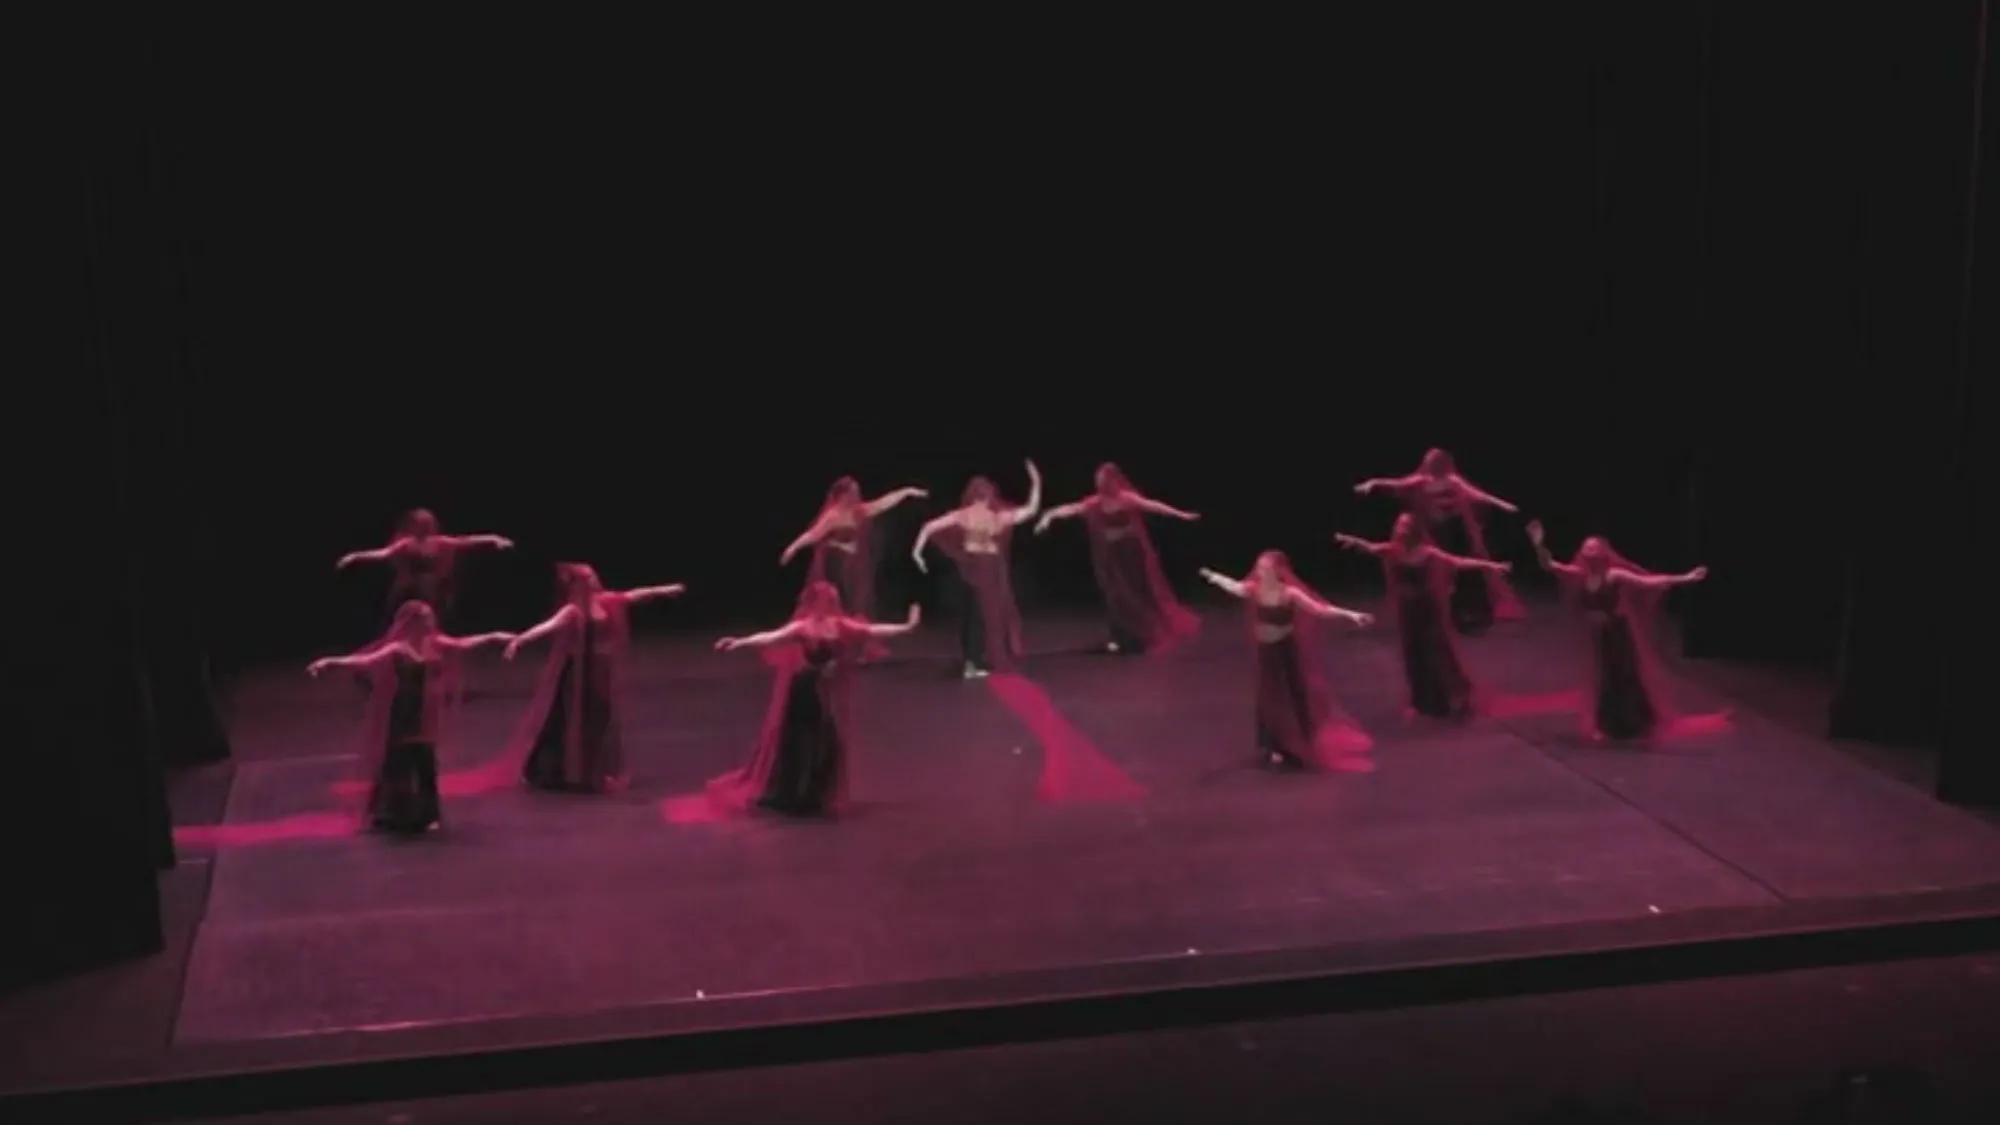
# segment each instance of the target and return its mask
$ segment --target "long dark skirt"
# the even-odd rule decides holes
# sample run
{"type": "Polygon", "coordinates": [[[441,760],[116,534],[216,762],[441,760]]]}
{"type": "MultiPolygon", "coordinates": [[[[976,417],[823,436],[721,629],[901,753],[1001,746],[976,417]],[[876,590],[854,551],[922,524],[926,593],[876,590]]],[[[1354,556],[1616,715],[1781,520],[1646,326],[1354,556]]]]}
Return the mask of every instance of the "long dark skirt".
{"type": "Polygon", "coordinates": [[[1102,581],[1111,642],[1121,654],[1142,654],[1155,643],[1155,637],[1164,631],[1165,608],[1154,604],[1151,570],[1152,561],[1148,546],[1137,534],[1106,542],[1104,552],[1102,581]]]}
{"type": "Polygon", "coordinates": [[[370,794],[369,810],[373,825],[384,831],[405,834],[423,833],[440,822],[441,817],[436,750],[431,742],[399,742],[387,747],[370,794]]]}
{"type": "Polygon", "coordinates": [[[833,585],[840,595],[845,612],[864,617],[872,613],[872,607],[868,605],[870,590],[863,580],[867,577],[861,573],[862,561],[855,553],[831,547],[821,547],[816,559],[817,578],[833,585]]]}
{"type": "Polygon", "coordinates": [[[1594,633],[1597,685],[1595,704],[1595,727],[1599,734],[1611,739],[1638,739],[1652,733],[1658,722],[1658,710],[1645,682],[1635,634],[1629,620],[1620,614],[1595,624],[1594,633]]]}
{"type": "Polygon", "coordinates": [[[1259,642],[1256,647],[1257,687],[1255,714],[1257,747],[1263,752],[1276,757],[1285,768],[1300,768],[1307,764],[1304,755],[1317,736],[1318,718],[1315,714],[1300,647],[1294,635],[1275,642],[1259,642]]]}
{"type": "Polygon", "coordinates": [[[1398,602],[1398,623],[1410,707],[1419,714],[1437,718],[1466,717],[1471,711],[1471,687],[1436,599],[1427,595],[1404,596],[1398,602]]]}
{"type": "Polygon", "coordinates": [[[523,781],[535,788],[564,791],[602,791],[623,780],[624,774],[621,733],[616,717],[607,664],[602,660],[589,660],[581,678],[577,676],[573,658],[560,672],[561,681],[523,768],[523,781]],[[575,733],[581,744],[573,767],[569,751],[572,732],[572,710],[580,706],[582,712],[575,733]]]}
{"type": "MultiPolygon", "coordinates": [[[[1476,634],[1491,628],[1495,621],[1495,608],[1492,600],[1491,587],[1487,574],[1479,570],[1462,569],[1454,575],[1450,598],[1450,604],[1453,626],[1462,634],[1476,634]]],[[[1473,557],[1473,543],[1462,517],[1454,516],[1434,522],[1430,527],[1435,544],[1448,553],[1464,557],[1473,557]]]]}
{"type": "Polygon", "coordinates": [[[840,790],[845,763],[845,745],[838,719],[825,693],[826,671],[807,668],[793,675],[788,686],[777,734],[777,747],[768,778],[756,804],[765,809],[791,816],[819,816],[831,812],[840,790]]]}

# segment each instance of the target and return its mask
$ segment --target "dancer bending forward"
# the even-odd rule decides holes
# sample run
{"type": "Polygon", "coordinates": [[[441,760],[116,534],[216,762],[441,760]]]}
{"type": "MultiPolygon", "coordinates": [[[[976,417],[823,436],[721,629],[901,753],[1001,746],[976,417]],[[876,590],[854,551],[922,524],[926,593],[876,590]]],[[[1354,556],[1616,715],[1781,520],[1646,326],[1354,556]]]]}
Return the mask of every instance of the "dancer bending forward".
{"type": "Polygon", "coordinates": [[[521,777],[529,786],[547,790],[602,792],[619,790],[627,783],[620,718],[623,674],[629,646],[629,607],[646,601],[679,596],[686,588],[677,584],[607,591],[592,566],[567,562],[556,568],[563,604],[551,617],[514,639],[504,652],[511,661],[522,647],[549,636],[556,638],[535,694],[504,761],[521,763],[521,777]]]}
{"type": "Polygon", "coordinates": [[[961,607],[961,650],[965,678],[982,678],[996,670],[1011,670],[1022,653],[1021,622],[1012,586],[1009,553],[1013,529],[1037,516],[1042,502],[1042,479],[1033,460],[1025,462],[1031,490],[1026,503],[1017,505],[1005,501],[992,481],[982,476],[973,478],[965,488],[960,507],[927,523],[918,534],[912,553],[919,569],[928,571],[923,552],[934,537],[957,567],[961,607]]]}
{"type": "Polygon", "coordinates": [[[460,655],[480,645],[513,641],[513,634],[491,633],[457,639],[440,633],[434,610],[425,602],[412,600],[399,609],[388,636],[359,653],[316,661],[306,669],[314,677],[333,669],[362,673],[371,690],[363,731],[361,758],[369,776],[367,812],[376,829],[402,834],[418,834],[436,827],[441,820],[436,749],[448,724],[447,712],[454,697],[460,655]]]}
{"type": "Polygon", "coordinates": [[[1527,527],[1542,567],[1556,575],[1590,626],[1593,677],[1584,723],[1585,734],[1595,739],[1636,740],[1674,726],[1654,665],[1645,624],[1668,589],[1705,580],[1708,570],[1700,566],[1679,575],[1659,575],[1633,565],[1617,553],[1604,537],[1587,537],[1569,563],[1558,562],[1546,546],[1544,530],[1538,520],[1527,527]]]}
{"type": "MultiPolygon", "coordinates": [[[[1391,492],[1424,526],[1430,540],[1455,555],[1485,560],[1492,558],[1484,534],[1482,510],[1489,508],[1513,514],[1519,510],[1513,505],[1478,488],[1459,473],[1452,455],[1443,449],[1428,450],[1417,472],[1404,477],[1371,479],[1356,486],[1356,492],[1365,495],[1378,491],[1391,492]]],[[[1453,625],[1467,635],[1485,630],[1496,621],[1518,620],[1526,615],[1520,602],[1501,572],[1488,568],[1467,568],[1453,577],[1448,601],[1453,625]]]]}
{"type": "Polygon", "coordinates": [[[1398,517],[1388,542],[1370,542],[1345,533],[1334,536],[1340,546],[1374,555],[1384,567],[1390,602],[1399,627],[1410,714],[1449,719],[1469,717],[1475,708],[1476,689],[1465,668],[1449,618],[1450,591],[1458,574],[1467,570],[1503,574],[1510,570],[1508,564],[1450,554],[1431,543],[1425,526],[1408,512],[1398,517]]]}
{"type": "Polygon", "coordinates": [[[1139,493],[1116,465],[1107,462],[1097,470],[1093,496],[1048,510],[1037,523],[1035,533],[1042,534],[1053,521],[1083,516],[1088,531],[1093,571],[1104,600],[1110,627],[1109,652],[1136,653],[1161,650],[1194,633],[1198,620],[1174,597],[1150,538],[1144,517],[1155,514],[1189,522],[1200,517],[1139,493]]]}
{"type": "Polygon", "coordinates": [[[1366,769],[1364,755],[1373,746],[1370,737],[1341,710],[1325,686],[1317,668],[1311,630],[1313,620],[1340,620],[1362,626],[1372,624],[1372,616],[1329,603],[1298,579],[1284,553],[1273,550],[1260,554],[1250,575],[1239,580],[1205,568],[1199,573],[1207,581],[1246,603],[1256,658],[1256,743],[1270,765],[1291,769],[1312,765],[1337,769],[1366,769]]]}
{"type": "Polygon", "coordinates": [[[755,748],[747,765],[709,783],[707,797],[724,811],[735,812],[754,807],[791,816],[816,816],[835,812],[844,804],[851,746],[848,672],[869,643],[912,631],[920,623],[920,611],[913,605],[901,624],[876,624],[846,613],[838,591],[830,582],[816,581],[806,589],[790,622],[772,631],[717,642],[716,650],[765,649],[777,671],[771,701],[755,748]]]}

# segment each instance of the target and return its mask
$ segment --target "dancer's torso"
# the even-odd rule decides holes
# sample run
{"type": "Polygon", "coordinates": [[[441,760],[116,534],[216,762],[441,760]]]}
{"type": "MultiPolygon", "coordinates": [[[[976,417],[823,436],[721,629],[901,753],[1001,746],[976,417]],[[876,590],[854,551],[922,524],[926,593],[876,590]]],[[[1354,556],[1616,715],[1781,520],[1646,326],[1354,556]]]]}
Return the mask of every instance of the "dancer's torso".
{"type": "Polygon", "coordinates": [[[1098,525],[1105,540],[1116,542],[1133,538],[1140,533],[1142,516],[1138,509],[1124,505],[1100,503],[1098,507],[1098,525]]]}
{"type": "Polygon", "coordinates": [[[1458,514],[1461,495],[1455,482],[1448,478],[1431,478],[1424,481],[1417,490],[1417,507],[1419,515],[1428,522],[1434,522],[1451,519],[1458,514]]]}
{"type": "Polygon", "coordinates": [[[1295,625],[1297,609],[1288,594],[1276,603],[1267,603],[1261,596],[1253,595],[1254,634],[1259,644],[1271,644],[1281,642],[1291,635],[1295,625]]]}
{"type": "Polygon", "coordinates": [[[826,548],[852,554],[856,553],[860,544],[860,527],[858,519],[851,515],[842,515],[831,518],[820,542],[826,548]]]}
{"type": "Polygon", "coordinates": [[[433,693],[437,690],[442,661],[436,656],[415,657],[399,652],[394,659],[395,682],[389,719],[389,742],[396,744],[433,742],[436,734],[436,708],[433,693]]]}
{"type": "Polygon", "coordinates": [[[1007,526],[1007,522],[998,512],[986,507],[973,507],[966,510],[961,520],[961,528],[963,535],[963,549],[966,553],[976,555],[993,555],[999,553],[999,541],[1007,526]]]}
{"type": "Polygon", "coordinates": [[[1585,612],[1594,623],[1604,624],[1622,615],[1623,601],[1619,584],[1607,576],[1592,579],[1587,577],[1581,584],[1579,600],[1585,612]]]}

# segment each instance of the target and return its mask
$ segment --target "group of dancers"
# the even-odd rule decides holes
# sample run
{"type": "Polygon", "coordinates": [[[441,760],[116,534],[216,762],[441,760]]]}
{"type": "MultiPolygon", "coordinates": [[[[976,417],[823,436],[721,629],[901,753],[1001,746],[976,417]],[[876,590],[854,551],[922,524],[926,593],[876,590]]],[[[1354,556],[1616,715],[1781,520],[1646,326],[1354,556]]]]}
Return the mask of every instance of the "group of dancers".
{"type": "MultiPolygon", "coordinates": [[[[308,671],[350,670],[371,685],[363,736],[368,818],[393,833],[425,833],[441,823],[437,746],[462,694],[461,656],[484,645],[503,646],[506,659],[545,639],[551,646],[536,691],[507,749],[483,774],[547,790],[614,792],[627,784],[620,706],[632,607],[684,594],[680,583],[611,591],[587,563],[558,563],[558,609],[526,632],[452,636],[442,626],[454,600],[456,563],[464,552],[514,546],[501,535],[446,535],[431,512],[411,512],[388,545],[341,558],[341,568],[372,561],[393,567],[392,624],[379,640],[350,655],[316,660],[308,671]]],[[[922,620],[915,604],[898,621],[877,621],[874,614],[873,520],[928,492],[908,486],[870,499],[851,476],[835,482],[811,525],[780,554],[781,565],[810,551],[810,571],[791,618],[772,630],[717,641],[719,651],[758,650],[778,676],[750,761],[707,786],[699,801],[725,815],[758,809],[799,817],[831,814],[844,803],[851,732],[847,691],[855,671],[922,620]]],[[[986,476],[972,479],[955,508],[923,524],[911,553],[922,570],[934,545],[955,564],[962,673],[968,680],[1012,675],[1024,652],[1009,563],[1012,534],[1030,523],[1038,535],[1064,519],[1083,521],[1109,627],[1107,652],[1163,653],[1196,631],[1197,618],[1175,596],[1150,539],[1148,516],[1194,522],[1199,516],[1143,494],[1115,464],[1100,466],[1091,495],[1044,511],[1040,473],[1030,460],[1028,497],[1015,504],[986,476]]],[[[1517,507],[1470,484],[1443,450],[1431,450],[1412,475],[1363,481],[1356,492],[1394,496],[1404,507],[1387,540],[1336,534],[1337,544],[1380,560],[1400,641],[1409,716],[1457,720],[1493,708],[1462,660],[1457,640],[1524,613],[1506,578],[1511,564],[1492,558],[1482,526],[1488,510],[1517,515],[1517,507]]],[[[1316,667],[1315,622],[1373,625],[1373,616],[1332,603],[1300,580],[1283,551],[1269,550],[1241,578],[1203,568],[1201,578],[1245,604],[1256,658],[1255,739],[1262,760],[1279,768],[1340,767],[1371,747],[1371,738],[1338,707],[1316,667]]],[[[1647,616],[1664,590],[1704,579],[1705,569],[1658,575],[1624,560],[1601,536],[1588,538],[1568,563],[1554,558],[1537,521],[1525,526],[1539,564],[1561,582],[1590,628],[1592,689],[1573,702],[1592,738],[1647,738],[1670,721],[1645,642],[1647,616]]]]}

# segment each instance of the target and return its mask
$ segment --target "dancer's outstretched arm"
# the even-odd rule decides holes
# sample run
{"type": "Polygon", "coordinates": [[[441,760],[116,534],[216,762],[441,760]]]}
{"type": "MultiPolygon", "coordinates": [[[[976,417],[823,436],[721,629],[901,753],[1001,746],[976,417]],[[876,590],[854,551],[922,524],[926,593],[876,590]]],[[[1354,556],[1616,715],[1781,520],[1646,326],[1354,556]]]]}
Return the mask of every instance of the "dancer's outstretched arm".
{"type": "Polygon", "coordinates": [[[616,594],[630,603],[636,604],[648,601],[678,597],[685,593],[686,585],[678,583],[634,588],[619,592],[616,594]]]}
{"type": "Polygon", "coordinates": [[[866,501],[863,506],[864,513],[871,518],[881,515],[910,500],[928,498],[929,492],[925,489],[917,487],[902,487],[894,490],[872,500],[866,501]]]}
{"type": "Polygon", "coordinates": [[[1031,459],[1024,462],[1030,481],[1030,492],[1027,502],[1008,511],[1008,518],[1012,524],[1017,526],[1033,519],[1040,513],[1043,500],[1043,483],[1037,465],[1031,459]]]}
{"type": "Polygon", "coordinates": [[[921,611],[919,606],[912,604],[904,621],[899,623],[887,623],[871,622],[859,619],[850,619],[859,631],[871,637],[882,638],[900,636],[914,631],[921,622],[921,611]]]}
{"type": "Polygon", "coordinates": [[[1537,556],[1538,562],[1545,570],[1565,578],[1574,578],[1580,575],[1580,568],[1558,561],[1547,548],[1545,540],[1545,529],[1539,520],[1533,520],[1528,523],[1526,530],[1537,556]]]}
{"type": "Polygon", "coordinates": [[[782,642],[795,636],[801,631],[802,623],[795,621],[777,629],[741,637],[726,637],[717,641],[715,645],[716,651],[732,651],[743,648],[759,648],[782,642]]]}
{"type": "Polygon", "coordinates": [[[1343,548],[1377,556],[1385,555],[1393,549],[1393,545],[1386,542],[1372,542],[1359,537],[1343,533],[1335,533],[1334,541],[1343,548]]]}
{"type": "Polygon", "coordinates": [[[1454,474],[1451,478],[1453,484],[1465,498],[1473,502],[1486,505],[1513,514],[1518,514],[1518,508],[1511,503],[1495,496],[1473,485],[1462,476],[1454,474]]]}
{"type": "Polygon", "coordinates": [[[412,541],[407,538],[399,538],[380,548],[350,552],[339,559],[336,564],[336,569],[344,569],[357,563],[370,562],[384,562],[392,560],[407,550],[412,541]]]}
{"type": "Polygon", "coordinates": [[[1505,574],[1511,572],[1511,563],[1455,555],[1437,548],[1433,547],[1430,553],[1437,558],[1455,569],[1466,569],[1505,574]]]}
{"type": "Polygon", "coordinates": [[[1094,502],[1095,497],[1087,497],[1078,501],[1050,508],[1039,517],[1034,529],[1035,534],[1041,534],[1054,522],[1074,518],[1085,514],[1094,502]]]}
{"type": "Polygon", "coordinates": [[[1708,569],[1702,565],[1682,574],[1671,575],[1644,574],[1621,568],[1614,568],[1608,573],[1612,580],[1644,589],[1657,590],[1704,581],[1708,575],[1708,569]]]}
{"type": "Polygon", "coordinates": [[[457,650],[466,651],[491,644],[508,644],[513,642],[517,635],[509,632],[490,632],[462,637],[443,637],[437,638],[448,647],[457,650]]]}
{"type": "Polygon", "coordinates": [[[961,525],[964,519],[965,509],[958,509],[928,521],[919,531],[912,550],[912,556],[919,570],[927,572],[927,565],[924,559],[924,552],[930,539],[936,534],[961,525]]]}
{"type": "Polygon", "coordinates": [[[823,511],[809,527],[785,548],[780,557],[780,565],[785,566],[800,552],[816,545],[824,538],[831,529],[833,520],[832,513],[823,511]]]}
{"type": "Polygon", "coordinates": [[[521,648],[540,640],[554,633],[581,612],[573,605],[565,605],[547,619],[530,629],[516,636],[508,643],[504,653],[505,659],[512,660],[521,648]]]}
{"type": "Polygon", "coordinates": [[[1372,615],[1353,610],[1323,601],[1309,593],[1295,587],[1290,590],[1291,602],[1318,618],[1347,621],[1358,626],[1370,626],[1374,620],[1372,615]]]}
{"type": "Polygon", "coordinates": [[[1208,568],[1202,568],[1198,573],[1201,578],[1217,588],[1237,598],[1244,598],[1247,594],[1247,588],[1244,582],[1208,568]]]}
{"type": "Polygon", "coordinates": [[[493,534],[476,534],[474,535],[437,535],[435,539],[452,548],[488,548],[506,550],[516,546],[510,538],[493,534]]]}
{"type": "Polygon", "coordinates": [[[1389,478],[1370,478],[1355,486],[1355,493],[1363,495],[1367,495],[1377,491],[1402,491],[1420,486],[1427,479],[1424,473],[1414,473],[1406,476],[1389,478]]]}
{"type": "Polygon", "coordinates": [[[1144,512],[1185,521],[1196,521],[1201,517],[1196,513],[1180,509],[1139,493],[1129,493],[1128,501],[1144,512]]]}
{"type": "Polygon", "coordinates": [[[371,647],[346,656],[322,658],[309,664],[306,670],[309,676],[317,677],[329,670],[362,670],[374,667],[385,662],[398,652],[407,651],[402,642],[391,642],[371,647]]]}

